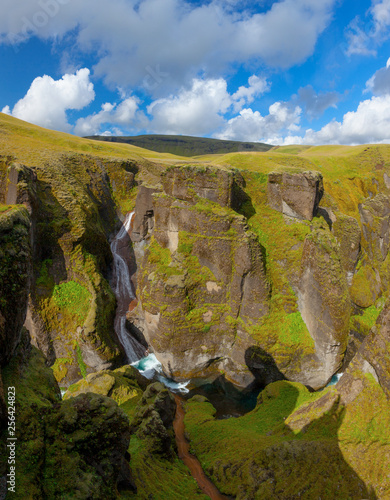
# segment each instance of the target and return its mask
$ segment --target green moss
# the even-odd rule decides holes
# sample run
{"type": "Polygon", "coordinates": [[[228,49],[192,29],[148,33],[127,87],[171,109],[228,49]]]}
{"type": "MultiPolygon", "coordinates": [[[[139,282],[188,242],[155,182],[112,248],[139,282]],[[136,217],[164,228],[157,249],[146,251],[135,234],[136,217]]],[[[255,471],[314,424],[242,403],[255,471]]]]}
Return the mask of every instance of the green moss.
{"type": "Polygon", "coordinates": [[[52,289],[54,286],[54,281],[53,276],[49,273],[49,269],[50,269],[53,263],[52,259],[46,259],[41,263],[41,267],[39,271],[39,274],[36,280],[36,286],[40,286],[52,289]]]}
{"type": "Polygon", "coordinates": [[[53,305],[59,312],[65,316],[75,317],[78,322],[81,323],[85,320],[89,307],[91,296],[90,292],[82,285],[74,281],[69,281],[59,285],[55,285],[51,299],[53,305]]]}
{"type": "Polygon", "coordinates": [[[149,253],[149,262],[152,264],[158,264],[162,266],[167,267],[171,264],[172,261],[170,252],[168,248],[164,248],[160,246],[156,240],[153,237],[148,247],[149,253]]]}
{"type": "Polygon", "coordinates": [[[68,372],[69,367],[72,365],[73,361],[73,357],[69,357],[67,358],[57,358],[52,366],[53,373],[57,381],[58,382],[62,381],[66,376],[68,372]]]}
{"type": "Polygon", "coordinates": [[[368,308],[373,305],[377,297],[378,289],[376,274],[372,266],[368,263],[360,263],[356,272],[353,277],[350,293],[352,301],[359,306],[364,308],[368,308]]]}
{"type": "Polygon", "coordinates": [[[77,359],[81,374],[82,374],[83,378],[85,378],[87,374],[87,367],[83,359],[82,353],[80,348],[78,344],[76,344],[76,349],[77,359]]]}
{"type": "MultiPolygon", "coordinates": [[[[179,459],[175,457],[171,460],[164,459],[153,454],[148,453],[145,442],[133,435],[130,442],[129,451],[131,458],[131,466],[133,474],[137,487],[137,494],[135,498],[142,500],[147,500],[152,497],[156,500],[174,500],[193,499],[206,500],[209,498],[201,492],[195,481],[190,474],[189,471],[179,459]]],[[[120,498],[133,498],[124,494],[120,498]]]]}
{"type": "Polygon", "coordinates": [[[366,336],[370,331],[370,329],[374,326],[379,315],[382,309],[383,308],[379,306],[373,305],[362,311],[362,314],[356,315],[351,316],[350,323],[350,329],[355,330],[360,333],[366,336]]]}
{"type": "Polygon", "coordinates": [[[351,499],[363,497],[376,498],[373,491],[364,484],[374,484],[377,492],[386,491],[385,467],[381,463],[383,446],[388,447],[389,443],[387,428],[389,419],[388,402],[377,384],[373,380],[368,382],[365,391],[347,409],[339,405],[335,388],[312,394],[302,385],[283,381],[270,384],[259,396],[256,409],[242,417],[220,420],[215,420],[215,411],[210,403],[200,402],[194,398],[188,402],[185,424],[193,449],[205,470],[223,493],[233,496],[240,500],[248,498],[291,498],[297,495],[308,500],[314,498],[334,499],[336,490],[339,498],[351,499]],[[370,409],[376,396],[378,400],[378,409],[370,409]]]}
{"type": "Polygon", "coordinates": [[[6,212],[12,208],[12,205],[8,205],[0,203],[0,213],[2,213],[6,212]]]}
{"type": "MultiPolygon", "coordinates": [[[[29,346],[28,336],[24,334],[20,348],[9,364],[2,371],[3,382],[5,387],[15,387],[16,399],[16,411],[17,423],[16,428],[17,446],[16,493],[13,497],[21,500],[27,498],[42,498],[41,483],[45,449],[44,434],[44,415],[51,411],[53,404],[58,404],[60,400],[59,389],[50,369],[46,367],[44,357],[38,349],[29,346]]],[[[0,439],[4,438],[5,443],[6,437],[0,435],[0,439]]]]}

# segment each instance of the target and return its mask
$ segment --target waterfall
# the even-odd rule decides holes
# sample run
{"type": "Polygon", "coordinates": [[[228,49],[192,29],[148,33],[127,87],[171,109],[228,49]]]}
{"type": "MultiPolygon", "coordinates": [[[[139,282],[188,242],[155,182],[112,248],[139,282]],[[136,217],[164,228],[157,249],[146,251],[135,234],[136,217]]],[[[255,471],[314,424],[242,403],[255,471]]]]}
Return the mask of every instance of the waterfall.
{"type": "Polygon", "coordinates": [[[117,307],[114,325],[115,331],[125,351],[129,363],[133,363],[143,357],[145,353],[145,348],[135,339],[130,335],[126,328],[126,315],[130,304],[135,298],[130,277],[130,271],[128,261],[130,239],[129,232],[131,228],[134,215],[134,211],[127,214],[122,227],[111,244],[111,249],[113,256],[113,279],[112,281],[113,289],[117,299],[117,307]]]}
{"type": "Polygon", "coordinates": [[[146,378],[159,380],[171,390],[185,393],[189,390],[186,387],[189,382],[177,383],[171,379],[165,376],[162,366],[153,353],[145,357],[145,347],[129,334],[126,328],[126,314],[132,301],[136,299],[131,282],[129,264],[130,233],[132,228],[132,224],[135,213],[132,212],[127,214],[122,227],[111,244],[111,249],[113,256],[113,272],[112,287],[117,299],[117,308],[114,323],[114,329],[125,351],[127,358],[127,362],[131,364],[141,372],[146,378]]]}

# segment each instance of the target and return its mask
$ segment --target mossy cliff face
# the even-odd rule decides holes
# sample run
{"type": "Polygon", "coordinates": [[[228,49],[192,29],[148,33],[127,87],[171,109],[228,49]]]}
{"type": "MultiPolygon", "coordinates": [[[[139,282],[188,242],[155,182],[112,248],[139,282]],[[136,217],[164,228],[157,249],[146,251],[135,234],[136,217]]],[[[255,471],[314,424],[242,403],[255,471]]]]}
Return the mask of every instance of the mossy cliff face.
{"type": "Polygon", "coordinates": [[[0,214],[0,429],[5,425],[6,417],[6,409],[1,370],[11,359],[21,339],[21,330],[26,316],[31,267],[30,220],[27,210],[22,206],[14,206],[0,214]]]}
{"type": "Polygon", "coordinates": [[[26,307],[29,288],[31,267],[30,224],[29,214],[25,208],[20,206],[8,209],[0,215],[0,366],[9,362],[20,339],[20,334],[26,315],[26,307]]]}
{"type": "Polygon", "coordinates": [[[309,222],[318,211],[318,204],[323,194],[322,176],[317,173],[275,174],[246,182],[235,170],[196,166],[170,167],[162,176],[162,187],[141,187],[137,198],[133,240],[138,263],[137,282],[138,306],[127,316],[135,329],[142,331],[168,374],[177,379],[222,374],[238,385],[247,386],[255,379],[262,385],[286,377],[306,384],[316,389],[324,386],[341,365],[347,342],[351,308],[347,280],[357,256],[349,257],[348,249],[355,245],[359,252],[359,241],[348,239],[350,226],[355,231],[354,219],[340,215],[336,220],[337,240],[322,217],[309,222]],[[278,194],[303,213],[299,217],[283,216],[283,203],[272,209],[267,204],[274,195],[276,184],[278,194]],[[256,224],[252,225],[254,232],[248,230],[247,220],[257,209],[264,230],[256,224]],[[265,200],[251,199],[250,184],[254,192],[264,192],[265,200]],[[274,263],[270,259],[274,246],[279,255],[274,263]],[[297,207],[303,193],[302,210],[297,207]],[[340,247],[344,256],[341,262],[340,247]]]}
{"type": "Polygon", "coordinates": [[[325,385],[334,373],[340,368],[347,345],[351,305],[345,273],[342,268],[338,252],[337,242],[327,229],[318,227],[307,236],[303,248],[301,267],[301,274],[298,292],[298,306],[304,321],[315,343],[315,353],[312,359],[307,358],[302,367],[302,381],[311,380],[310,386],[317,389],[325,385]]]}
{"type": "Polygon", "coordinates": [[[224,204],[233,204],[234,177],[232,172],[212,168],[190,166],[170,168],[163,177],[164,192],[152,194],[152,206],[141,205],[154,219],[152,232],[146,235],[149,244],[145,251],[137,273],[137,286],[138,306],[127,316],[134,326],[141,329],[168,373],[178,379],[224,373],[230,380],[247,386],[253,379],[245,361],[245,352],[253,343],[246,330],[246,325],[257,321],[268,312],[269,287],[265,274],[262,249],[253,234],[247,230],[245,218],[224,204]],[[176,198],[167,193],[176,193],[176,198]]]}
{"type": "MultiPolygon", "coordinates": [[[[27,333],[10,363],[4,370],[4,385],[16,387],[17,440],[17,458],[16,491],[14,498],[22,499],[59,498],[99,499],[104,498],[117,498],[120,483],[126,489],[134,489],[128,462],[125,457],[130,437],[129,422],[125,414],[110,397],[87,393],[61,403],[58,386],[51,369],[46,367],[44,357],[36,348],[31,346],[27,333]]],[[[1,477],[5,475],[7,468],[6,463],[1,463],[1,477]]]]}
{"type": "Polygon", "coordinates": [[[338,385],[344,401],[349,402],[354,400],[364,389],[367,384],[365,375],[370,375],[380,386],[389,401],[390,399],[390,302],[388,301],[378,318],[375,325],[363,341],[361,346],[353,360],[341,379],[338,385]]]}
{"type": "Polygon", "coordinates": [[[341,213],[340,211],[335,213],[337,214],[331,213],[331,218],[332,232],[336,239],[339,249],[340,262],[343,269],[347,274],[347,281],[350,286],[351,282],[356,269],[361,249],[361,230],[358,221],[354,218],[341,213]]]}
{"type": "Polygon", "coordinates": [[[390,303],[387,303],[374,326],[338,383],[318,393],[311,393],[301,384],[282,381],[270,384],[260,393],[255,410],[240,418],[225,420],[215,420],[215,411],[210,403],[194,398],[187,403],[186,426],[193,448],[205,470],[223,493],[241,499],[305,498],[344,499],[350,498],[387,499],[390,494],[390,438],[388,430],[390,423],[390,360],[389,353],[390,331],[390,303]]]}
{"type": "Polygon", "coordinates": [[[137,400],[141,397],[142,393],[139,383],[143,384],[142,377],[136,369],[131,366],[125,366],[113,371],[106,370],[87,375],[87,377],[70,386],[63,397],[64,400],[83,394],[90,392],[110,397],[120,405],[132,399],[137,400]]]}
{"type": "Polygon", "coordinates": [[[142,167],[142,160],[139,165],[129,160],[101,159],[78,154],[59,154],[44,162],[32,167],[27,167],[6,158],[3,163],[4,180],[1,190],[2,201],[6,203],[24,203],[30,214],[34,266],[31,278],[32,285],[26,324],[31,333],[33,343],[43,351],[62,386],[66,386],[91,372],[109,367],[120,361],[123,355],[113,330],[116,301],[107,280],[112,257],[108,241],[109,236],[117,230],[119,223],[117,209],[128,210],[131,202],[135,176],[142,167]]]}
{"type": "Polygon", "coordinates": [[[8,207],[0,215],[0,240],[1,246],[0,271],[2,275],[0,290],[0,339],[1,345],[0,420],[0,490],[2,495],[6,489],[8,468],[6,446],[7,442],[6,407],[4,399],[9,387],[14,387],[16,423],[16,492],[13,496],[20,499],[63,498],[116,498],[119,484],[126,489],[134,489],[128,462],[124,459],[130,436],[128,419],[113,400],[91,394],[79,396],[71,401],[62,403],[58,385],[51,369],[46,366],[43,354],[31,345],[29,333],[23,326],[27,311],[31,266],[30,219],[25,206],[8,207]]]}
{"type": "Polygon", "coordinates": [[[162,183],[164,191],[168,196],[193,203],[194,195],[216,203],[223,207],[232,206],[233,200],[233,187],[236,180],[232,172],[221,169],[216,169],[206,166],[197,165],[193,166],[186,166],[179,168],[171,167],[162,173],[162,183]]]}

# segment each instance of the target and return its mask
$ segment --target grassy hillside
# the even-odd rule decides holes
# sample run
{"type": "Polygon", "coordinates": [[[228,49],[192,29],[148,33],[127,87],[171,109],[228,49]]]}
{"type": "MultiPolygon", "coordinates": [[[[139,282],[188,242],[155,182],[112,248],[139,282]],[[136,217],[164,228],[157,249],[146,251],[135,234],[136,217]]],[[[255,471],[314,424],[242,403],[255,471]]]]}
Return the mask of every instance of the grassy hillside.
{"type": "Polygon", "coordinates": [[[93,155],[105,158],[131,159],[139,160],[143,158],[168,160],[176,158],[169,154],[156,153],[139,147],[126,144],[120,144],[106,143],[83,139],[73,135],[46,129],[0,113],[0,153],[4,155],[17,156],[17,160],[27,165],[41,164],[59,154],[69,152],[93,155]]]}
{"type": "Polygon", "coordinates": [[[262,152],[267,151],[273,147],[269,144],[212,139],[187,136],[165,135],[141,135],[143,136],[118,137],[112,136],[108,137],[104,136],[90,136],[88,139],[110,142],[129,144],[157,152],[170,153],[181,156],[190,157],[208,154],[224,154],[233,152],[252,151],[262,152]]]}

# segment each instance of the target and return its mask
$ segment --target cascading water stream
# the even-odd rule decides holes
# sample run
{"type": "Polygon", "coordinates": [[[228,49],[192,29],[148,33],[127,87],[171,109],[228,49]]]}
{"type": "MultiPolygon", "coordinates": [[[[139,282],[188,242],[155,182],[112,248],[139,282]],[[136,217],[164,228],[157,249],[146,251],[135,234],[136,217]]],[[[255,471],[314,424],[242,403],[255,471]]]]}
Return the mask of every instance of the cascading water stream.
{"type": "Polygon", "coordinates": [[[137,361],[145,355],[145,348],[135,339],[129,334],[126,328],[126,315],[130,304],[135,298],[130,277],[130,271],[128,263],[128,259],[130,238],[129,234],[131,230],[133,219],[135,214],[132,212],[127,214],[123,226],[111,244],[111,249],[113,256],[113,287],[117,300],[117,307],[114,325],[115,331],[125,351],[129,363],[133,363],[137,361]]]}
{"type": "Polygon", "coordinates": [[[153,353],[145,357],[145,347],[129,334],[126,328],[126,316],[130,303],[136,299],[134,293],[131,281],[129,248],[130,244],[130,235],[135,213],[132,212],[127,214],[122,227],[111,244],[111,249],[113,256],[113,275],[112,286],[117,299],[117,308],[114,323],[114,329],[125,351],[128,361],[143,374],[146,378],[151,379],[156,378],[172,391],[189,392],[186,388],[188,382],[181,383],[177,383],[165,376],[161,365],[153,353]]]}

